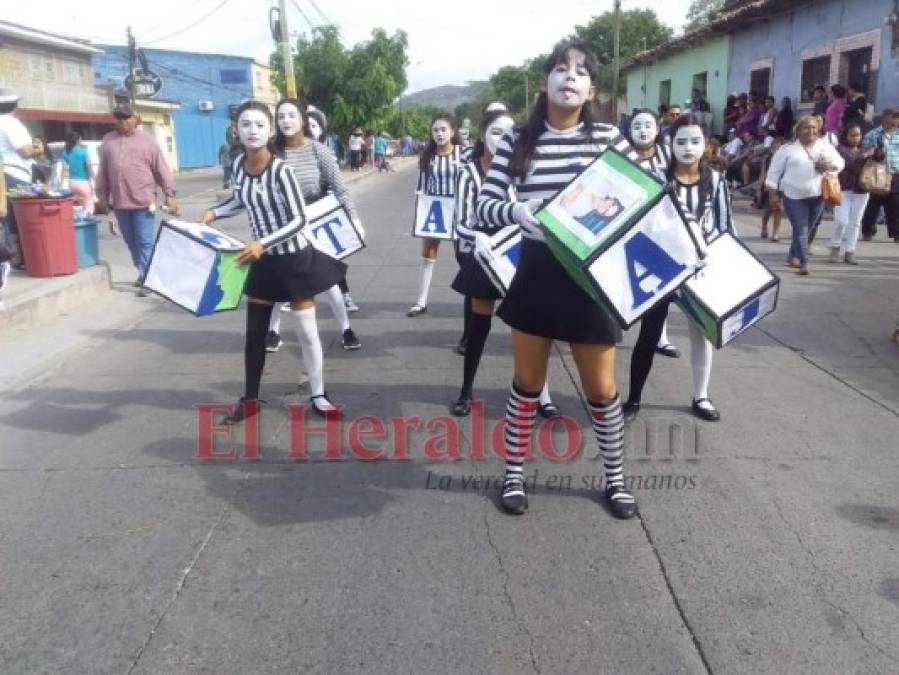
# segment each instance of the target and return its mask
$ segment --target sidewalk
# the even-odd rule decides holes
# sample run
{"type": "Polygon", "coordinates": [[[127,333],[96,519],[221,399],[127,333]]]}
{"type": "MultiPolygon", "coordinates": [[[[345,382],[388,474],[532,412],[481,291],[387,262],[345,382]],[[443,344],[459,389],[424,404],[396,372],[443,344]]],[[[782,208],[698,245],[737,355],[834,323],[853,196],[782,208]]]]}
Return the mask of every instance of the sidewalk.
{"type": "MultiPolygon", "coordinates": [[[[6,286],[0,293],[0,332],[7,330],[25,331],[38,323],[58,318],[93,301],[104,301],[112,290],[128,291],[136,276],[129,252],[122,238],[110,234],[107,216],[100,216],[99,237],[101,265],[79,270],[76,274],[50,278],[29,277],[24,271],[13,270],[6,286]]],[[[228,196],[226,191],[216,189],[221,182],[221,170],[216,166],[181,171],[176,174],[176,182],[182,194],[179,198],[182,217],[191,218],[217,201],[228,196]],[[185,192],[184,185],[190,185],[185,192]]],[[[370,166],[359,172],[342,171],[345,183],[352,184],[378,173],[370,166]]],[[[395,167],[404,165],[414,158],[400,158],[391,160],[395,167]]]]}

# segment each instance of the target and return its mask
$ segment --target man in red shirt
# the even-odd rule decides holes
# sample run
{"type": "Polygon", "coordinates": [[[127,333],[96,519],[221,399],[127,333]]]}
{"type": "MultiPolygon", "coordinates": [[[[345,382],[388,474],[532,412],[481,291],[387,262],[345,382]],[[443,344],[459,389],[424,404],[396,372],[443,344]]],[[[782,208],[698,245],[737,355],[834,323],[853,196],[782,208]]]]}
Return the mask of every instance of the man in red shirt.
{"type": "MultiPolygon", "coordinates": [[[[155,226],[154,212],[157,186],[164,192],[166,209],[174,216],[178,213],[174,183],[164,155],[155,140],[138,128],[139,120],[128,103],[120,103],[114,108],[115,130],[104,136],[99,152],[100,165],[96,188],[100,208],[105,209],[109,204],[114,209],[115,219],[130,250],[133,262],[139,273],[136,285],[142,285],[153,246],[155,226]]],[[[145,292],[142,288],[137,295],[144,296],[145,292]]]]}

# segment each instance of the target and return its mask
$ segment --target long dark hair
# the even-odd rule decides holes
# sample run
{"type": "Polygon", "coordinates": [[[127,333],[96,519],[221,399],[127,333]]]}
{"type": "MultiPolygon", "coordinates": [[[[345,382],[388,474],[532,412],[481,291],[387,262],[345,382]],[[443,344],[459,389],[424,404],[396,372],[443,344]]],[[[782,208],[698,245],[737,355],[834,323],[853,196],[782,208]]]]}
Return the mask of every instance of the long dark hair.
{"type": "MultiPolygon", "coordinates": [[[[841,129],[838,139],[839,145],[849,148],[848,135],[852,129],[858,129],[860,133],[864,136],[864,130],[861,124],[856,122],[850,122],[841,129]]],[[[861,143],[860,141],[859,148],[861,143]]]]}
{"type": "Polygon", "coordinates": [[[304,127],[303,127],[305,135],[312,140],[317,140],[324,143],[327,138],[327,121],[323,113],[316,108],[309,109],[307,108],[305,115],[304,127]],[[313,139],[311,131],[309,129],[309,121],[310,117],[316,119],[322,131],[321,139],[313,139]]]}
{"type": "Polygon", "coordinates": [[[486,150],[485,144],[481,137],[493,123],[497,119],[503,117],[511,117],[511,113],[507,110],[496,109],[483,114],[480,124],[478,137],[474,144],[471,156],[472,160],[478,160],[482,158],[486,150]]]}
{"type": "MultiPolygon", "coordinates": [[[[672,146],[672,157],[673,155],[673,147],[675,140],[675,136],[680,129],[689,126],[696,126],[700,128],[707,143],[708,141],[708,135],[699,117],[692,112],[688,112],[680,116],[673,124],[670,129],[670,135],[672,146]]],[[[705,201],[711,198],[712,186],[712,170],[704,156],[700,158],[700,174],[699,187],[700,199],[705,201]]],[[[668,177],[669,181],[673,179],[677,164],[677,160],[673,159],[668,168],[668,177]]]]}
{"type": "Polygon", "coordinates": [[[81,140],[81,137],[79,133],[74,131],[70,131],[66,136],[65,143],[65,152],[71,152],[75,146],[79,144],[81,140]]]}
{"type": "MultiPolygon", "coordinates": [[[[290,104],[298,108],[301,120],[300,127],[301,131],[305,136],[307,133],[307,121],[306,104],[295,98],[284,97],[275,105],[275,120],[277,119],[277,113],[280,107],[285,104],[290,104]]],[[[275,153],[279,156],[283,156],[286,145],[286,138],[275,121],[276,133],[273,145],[275,153]]]]}
{"type": "MultiPolygon", "coordinates": [[[[254,100],[246,100],[236,109],[234,116],[235,124],[239,121],[240,115],[244,112],[250,110],[256,110],[264,113],[271,125],[274,125],[274,119],[268,105],[260,101],[254,100]]],[[[273,142],[270,138],[266,145],[267,149],[271,152],[274,152],[273,142]]]]}
{"type": "Polygon", "coordinates": [[[461,145],[462,141],[452,116],[447,113],[441,113],[434,116],[431,121],[429,128],[429,140],[427,145],[421,155],[419,163],[420,169],[423,172],[427,171],[431,162],[437,153],[437,145],[433,138],[433,134],[431,131],[435,122],[442,120],[447,122],[452,130],[451,144],[458,146],[461,145]]]}
{"type": "MultiPolygon", "coordinates": [[[[508,170],[512,176],[524,180],[535,150],[537,140],[544,131],[548,108],[548,97],[546,92],[540,92],[533,109],[524,125],[517,129],[518,135],[513,150],[508,170]]],[[[590,76],[591,82],[595,82],[598,72],[598,65],[595,56],[587,44],[579,41],[564,41],[557,45],[544,62],[542,70],[544,78],[548,77],[556,65],[566,63],[568,53],[573,50],[581,52],[585,55],[585,67],[590,76]]],[[[588,100],[582,106],[580,120],[584,125],[583,135],[592,134],[594,114],[592,101],[588,100]]]]}

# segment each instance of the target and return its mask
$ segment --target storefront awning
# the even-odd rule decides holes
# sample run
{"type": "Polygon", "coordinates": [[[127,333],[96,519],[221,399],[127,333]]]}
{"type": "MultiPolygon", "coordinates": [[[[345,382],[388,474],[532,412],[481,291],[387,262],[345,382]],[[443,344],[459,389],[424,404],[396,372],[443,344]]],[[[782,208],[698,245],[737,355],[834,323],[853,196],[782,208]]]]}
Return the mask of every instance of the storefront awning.
{"type": "Polygon", "coordinates": [[[13,115],[18,118],[23,120],[91,123],[114,124],[115,120],[111,113],[97,113],[57,110],[31,109],[19,107],[14,111],[13,115]]]}

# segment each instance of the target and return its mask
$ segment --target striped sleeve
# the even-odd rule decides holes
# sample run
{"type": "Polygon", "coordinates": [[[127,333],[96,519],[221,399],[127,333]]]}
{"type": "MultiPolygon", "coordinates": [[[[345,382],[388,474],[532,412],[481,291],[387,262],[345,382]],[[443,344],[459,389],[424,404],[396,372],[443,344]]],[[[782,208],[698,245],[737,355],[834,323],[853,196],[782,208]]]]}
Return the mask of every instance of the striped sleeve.
{"type": "Polygon", "coordinates": [[[468,170],[463,167],[458,172],[455,185],[455,209],[454,214],[455,230],[464,250],[474,244],[474,227],[477,222],[475,215],[475,205],[476,190],[468,170]]]}
{"type": "Polygon", "coordinates": [[[733,216],[731,198],[727,181],[720,172],[715,172],[718,179],[718,186],[716,192],[714,205],[716,217],[716,226],[720,232],[728,232],[738,237],[733,216]]]}
{"type": "Polygon", "coordinates": [[[512,217],[513,204],[511,197],[513,186],[513,180],[509,170],[509,164],[512,154],[513,137],[507,133],[498,145],[489,170],[484,181],[477,199],[477,218],[486,224],[497,227],[514,226],[516,224],[512,217]]]}
{"type": "Polygon", "coordinates": [[[333,193],[342,206],[346,209],[350,216],[354,220],[358,220],[358,216],[342,178],[340,170],[336,160],[332,153],[323,147],[324,152],[318,153],[319,165],[326,185],[329,191],[333,193]]]}
{"type": "Polygon", "coordinates": [[[427,177],[426,172],[420,169],[419,174],[418,181],[416,189],[416,193],[420,194],[424,194],[426,188],[427,182],[427,177]]]}
{"type": "Polygon", "coordinates": [[[259,239],[264,249],[268,250],[297,236],[300,230],[305,224],[305,206],[300,189],[293,172],[286,164],[278,163],[275,169],[275,187],[283,199],[287,211],[284,225],[259,239]]]}
{"type": "Polygon", "coordinates": [[[236,196],[235,192],[233,190],[228,199],[211,209],[217,219],[231,217],[243,211],[245,207],[241,201],[236,196]]]}

